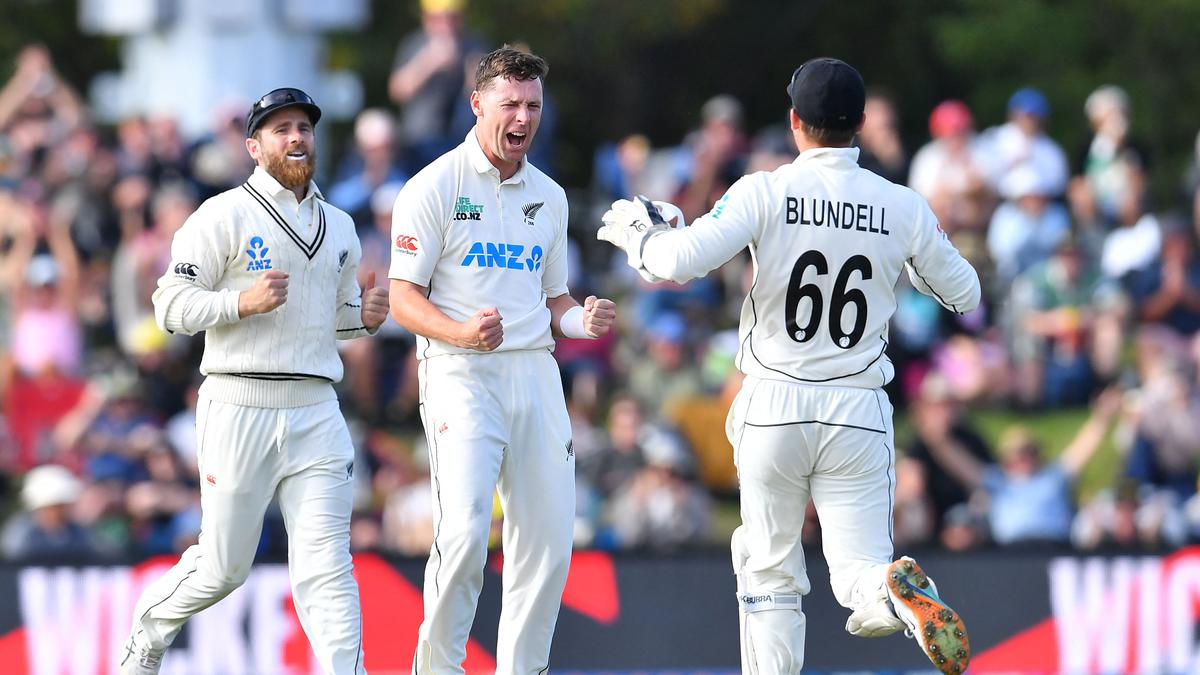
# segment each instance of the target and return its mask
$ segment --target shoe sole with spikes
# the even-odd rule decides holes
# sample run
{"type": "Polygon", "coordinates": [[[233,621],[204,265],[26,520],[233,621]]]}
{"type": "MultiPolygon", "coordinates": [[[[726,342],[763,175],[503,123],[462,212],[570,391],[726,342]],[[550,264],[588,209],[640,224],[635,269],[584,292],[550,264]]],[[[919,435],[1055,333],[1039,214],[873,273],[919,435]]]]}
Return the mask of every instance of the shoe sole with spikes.
{"type": "Polygon", "coordinates": [[[966,669],[970,660],[970,649],[965,627],[960,616],[939,598],[928,577],[916,562],[906,557],[893,562],[888,569],[886,586],[896,612],[932,663],[945,675],[961,675],[966,669]]]}

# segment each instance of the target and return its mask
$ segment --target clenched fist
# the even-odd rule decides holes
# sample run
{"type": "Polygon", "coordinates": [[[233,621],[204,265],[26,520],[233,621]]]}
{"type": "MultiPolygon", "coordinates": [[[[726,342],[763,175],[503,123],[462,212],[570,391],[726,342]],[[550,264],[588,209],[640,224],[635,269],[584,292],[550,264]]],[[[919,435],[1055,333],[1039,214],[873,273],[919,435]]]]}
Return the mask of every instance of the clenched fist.
{"type": "Polygon", "coordinates": [[[616,319],[616,310],[615,303],[608,299],[599,299],[595,296],[590,296],[585,299],[583,307],[584,312],[583,319],[585,332],[592,338],[599,338],[608,333],[616,319]]]}
{"type": "Polygon", "coordinates": [[[388,315],[389,307],[389,295],[387,287],[375,287],[375,271],[370,271],[367,275],[366,282],[362,295],[361,315],[364,326],[369,330],[375,330],[382,324],[388,315]]]}
{"type": "Polygon", "coordinates": [[[239,318],[270,312],[286,302],[288,289],[288,274],[277,270],[267,270],[259,276],[251,287],[239,294],[238,303],[239,318]]]}
{"type": "Polygon", "coordinates": [[[503,342],[503,336],[502,317],[496,308],[479,309],[471,318],[461,324],[462,328],[459,339],[455,344],[460,347],[485,352],[493,351],[503,342]]]}

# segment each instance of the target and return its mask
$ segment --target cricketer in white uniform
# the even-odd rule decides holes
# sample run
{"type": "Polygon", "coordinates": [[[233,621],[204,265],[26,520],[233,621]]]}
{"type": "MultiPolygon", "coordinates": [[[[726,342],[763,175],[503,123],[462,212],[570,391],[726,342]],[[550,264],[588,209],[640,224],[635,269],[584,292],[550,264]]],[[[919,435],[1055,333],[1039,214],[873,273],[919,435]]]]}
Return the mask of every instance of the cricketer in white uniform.
{"type": "Polygon", "coordinates": [[[892,408],[882,388],[895,374],[886,353],[889,321],[897,305],[893,287],[906,269],[914,285],[952,311],[967,312],[979,304],[980,288],[976,273],[946,238],[925,201],[914,192],[857,166],[858,150],[849,146],[863,119],[864,87],[857,70],[836,59],[815,59],[798,68],[788,89],[792,99],[791,126],[800,154],[794,162],[776,170],[744,176],[708,212],[686,228],[673,229],[662,220],[682,216],[673,205],[619,200],[607,214],[598,236],[626,250],[630,264],[647,278],[683,282],[716,269],[748,245],[754,262],[753,285],[742,307],[737,365],[747,376],[729,414],[727,427],[740,477],[742,525],[734,532],[732,546],[741,615],[742,664],[744,673],[798,673],[802,665],[805,621],[800,598],[810,590],[800,542],[807,501],[813,500],[821,521],[823,546],[836,599],[853,611],[846,630],[860,636],[880,636],[909,626],[934,664],[949,674],[964,670],[970,652],[961,620],[937,598],[936,589],[910,558],[893,561],[891,526],[895,482],[892,408]]]}
{"type": "Polygon", "coordinates": [[[595,338],[607,333],[616,316],[612,301],[589,297],[582,308],[568,295],[566,251],[567,203],[563,189],[524,158],[538,127],[546,64],[541,58],[506,46],[483,57],[470,101],[478,121],[461,145],[434,161],[405,184],[394,205],[391,277],[392,313],[398,323],[418,335],[420,406],[429,446],[436,535],[425,572],[423,613],[413,673],[460,673],[483,579],[494,492],[498,490],[503,510],[503,605],[497,641],[497,673],[534,675],[548,670],[550,647],[571,556],[575,502],[573,449],[559,371],[551,354],[555,337],[595,338]]]}
{"type": "MultiPolygon", "coordinates": [[[[308,95],[298,89],[277,89],[255,102],[248,118],[246,147],[259,166],[244,184],[205,201],[174,236],[171,261],[153,297],[158,325],[167,331],[191,335],[205,330],[205,347],[200,368],[205,377],[197,407],[197,435],[202,515],[200,540],[184,552],[178,564],[146,589],[136,605],[131,635],[121,655],[120,673],[157,674],[164,652],[190,617],[225,597],[244,582],[250,570],[268,504],[276,494],[288,534],[289,570],[296,610],[322,672],[331,675],[364,674],[360,607],[349,547],[354,449],[332,385],[344,374],[335,341],[374,333],[387,315],[387,290],[378,287],[360,291],[356,276],[361,250],[351,217],[325,202],[311,178],[315,160],[314,128],[321,112],[308,95]]],[[[265,668],[253,662],[230,663],[230,654],[211,654],[203,672],[260,673],[265,668]]]]}

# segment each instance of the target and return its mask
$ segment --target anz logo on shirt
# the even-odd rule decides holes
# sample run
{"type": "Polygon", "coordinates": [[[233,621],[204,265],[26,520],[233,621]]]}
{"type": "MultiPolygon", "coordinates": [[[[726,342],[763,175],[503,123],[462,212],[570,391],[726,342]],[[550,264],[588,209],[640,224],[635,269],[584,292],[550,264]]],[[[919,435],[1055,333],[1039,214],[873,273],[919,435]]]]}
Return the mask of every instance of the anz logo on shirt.
{"type": "Polygon", "coordinates": [[[250,239],[248,247],[246,251],[250,258],[250,262],[247,266],[246,271],[263,271],[272,269],[271,260],[267,256],[269,248],[265,246],[263,239],[259,236],[255,236],[250,239]]]}
{"type": "Polygon", "coordinates": [[[464,267],[499,268],[534,272],[541,269],[543,256],[543,251],[541,247],[536,245],[525,255],[525,245],[499,242],[482,242],[476,241],[471,246],[460,264],[464,267]]]}

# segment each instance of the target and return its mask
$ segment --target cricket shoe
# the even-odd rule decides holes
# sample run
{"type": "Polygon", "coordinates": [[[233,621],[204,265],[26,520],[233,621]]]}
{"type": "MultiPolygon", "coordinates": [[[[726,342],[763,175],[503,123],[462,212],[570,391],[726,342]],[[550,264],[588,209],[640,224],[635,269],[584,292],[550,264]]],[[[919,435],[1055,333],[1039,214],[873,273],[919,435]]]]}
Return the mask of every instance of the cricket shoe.
{"type": "Polygon", "coordinates": [[[144,646],[138,646],[131,637],[122,650],[122,659],[119,665],[119,675],[158,675],[160,668],[165,649],[154,649],[144,646]]]}
{"type": "Polygon", "coordinates": [[[889,597],[897,615],[907,627],[906,633],[915,639],[932,663],[945,675],[961,675],[967,668],[970,658],[970,649],[965,627],[959,615],[939,598],[936,587],[915,561],[908,557],[902,557],[888,567],[885,583],[889,597]]]}

